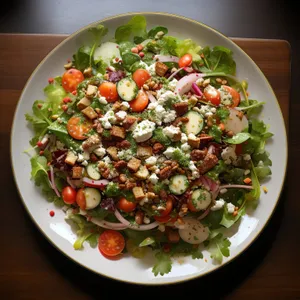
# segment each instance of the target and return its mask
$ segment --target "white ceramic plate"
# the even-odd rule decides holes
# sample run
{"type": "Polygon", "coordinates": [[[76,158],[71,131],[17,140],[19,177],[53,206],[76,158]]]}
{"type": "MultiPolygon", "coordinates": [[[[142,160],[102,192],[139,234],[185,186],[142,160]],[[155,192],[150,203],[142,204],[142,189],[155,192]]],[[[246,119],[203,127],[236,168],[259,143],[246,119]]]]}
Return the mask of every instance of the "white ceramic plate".
{"type": "MultiPolygon", "coordinates": [[[[171,283],[183,281],[204,275],[220,267],[212,263],[208,253],[204,252],[205,260],[194,260],[187,258],[174,262],[172,270],[169,274],[155,277],[151,271],[153,264],[151,256],[141,261],[128,256],[117,261],[108,260],[98,253],[98,249],[93,249],[86,245],[84,251],[75,251],[72,246],[76,238],[69,225],[64,221],[64,213],[45,200],[38,189],[30,179],[30,163],[28,155],[24,154],[23,150],[28,148],[32,132],[25,120],[24,113],[31,111],[32,103],[37,99],[44,99],[43,88],[47,83],[47,79],[63,73],[63,65],[82,44],[86,37],[87,28],[83,28],[69,37],[59,45],[41,62],[28,81],[20,98],[15,114],[12,131],[11,146],[12,165],[17,186],[26,209],[42,233],[60,250],[68,257],[83,266],[97,273],[111,278],[133,283],[144,284],[158,284],[171,283]],[[51,218],[48,213],[53,208],[56,212],[55,217],[51,218]]],[[[249,80],[249,89],[252,98],[267,102],[263,111],[263,119],[270,124],[270,129],[274,134],[272,141],[268,143],[267,148],[271,154],[273,175],[266,185],[269,191],[267,194],[262,193],[259,205],[255,211],[243,217],[240,223],[235,226],[230,234],[231,245],[229,258],[224,259],[223,264],[227,263],[240,254],[251,244],[263,229],[273,212],[281,192],[285,176],[287,160],[287,144],[285,127],[281,111],[273,91],[263,74],[251,59],[235,44],[222,34],[200,23],[182,17],[161,13],[142,13],[146,17],[149,28],[153,26],[160,25],[167,27],[170,35],[174,35],[180,38],[191,38],[201,45],[220,45],[230,48],[234,53],[234,58],[237,64],[237,78],[249,80]]],[[[101,22],[110,29],[108,38],[113,36],[116,28],[128,21],[133,14],[127,14],[105,19],[101,22]]]]}

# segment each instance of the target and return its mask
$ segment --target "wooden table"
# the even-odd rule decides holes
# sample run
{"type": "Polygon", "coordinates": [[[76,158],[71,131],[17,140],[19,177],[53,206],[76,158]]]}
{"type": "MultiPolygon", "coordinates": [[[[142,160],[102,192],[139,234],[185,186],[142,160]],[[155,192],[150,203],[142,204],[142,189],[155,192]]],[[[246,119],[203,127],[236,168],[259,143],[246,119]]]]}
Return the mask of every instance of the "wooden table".
{"type": "MultiPolygon", "coordinates": [[[[201,297],[205,296],[209,299],[227,296],[231,299],[258,298],[278,298],[283,299],[300,297],[299,255],[300,251],[300,227],[299,216],[300,204],[295,176],[288,177],[281,199],[273,216],[262,234],[246,252],[227,266],[207,276],[180,285],[160,287],[144,287],[125,284],[106,279],[92,273],[71,262],[48,242],[32,223],[25,211],[19,198],[13,179],[9,158],[10,131],[15,107],[23,87],[30,74],[45,55],[66,36],[59,35],[9,35],[0,34],[0,114],[1,152],[0,161],[2,168],[0,175],[2,186],[2,214],[0,220],[1,241],[0,254],[0,299],[83,299],[112,297],[118,292],[141,298],[148,294],[154,297],[173,299],[175,295],[179,297],[196,292],[201,297]]],[[[232,39],[253,58],[268,78],[279,100],[287,124],[288,126],[290,76],[290,46],[284,41],[278,40],[232,39]]],[[[291,149],[290,157],[295,158],[297,153],[291,149]]],[[[294,166],[289,166],[295,171],[294,166]]],[[[300,149],[297,143],[296,149],[300,149]]]]}

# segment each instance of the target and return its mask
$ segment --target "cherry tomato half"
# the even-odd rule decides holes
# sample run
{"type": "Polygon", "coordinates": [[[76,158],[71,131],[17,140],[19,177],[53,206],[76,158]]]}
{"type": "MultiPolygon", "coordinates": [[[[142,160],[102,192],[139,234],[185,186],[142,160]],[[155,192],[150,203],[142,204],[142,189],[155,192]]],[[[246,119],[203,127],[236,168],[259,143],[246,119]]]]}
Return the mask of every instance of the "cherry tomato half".
{"type": "Polygon", "coordinates": [[[138,69],[133,73],[132,77],[135,82],[138,86],[140,88],[144,85],[147,80],[151,78],[151,76],[147,70],[143,69],[138,69]]]}
{"type": "Polygon", "coordinates": [[[233,102],[231,106],[229,106],[233,108],[238,106],[240,102],[241,98],[240,99],[240,94],[233,88],[229,86],[223,85],[222,87],[232,96],[232,100],[233,102]]]}
{"type": "Polygon", "coordinates": [[[76,195],[77,193],[75,189],[70,186],[67,186],[63,188],[62,193],[62,198],[64,202],[68,204],[72,204],[76,202],[76,195]]]}
{"type": "Polygon", "coordinates": [[[105,97],[108,102],[115,102],[118,98],[118,96],[116,84],[115,84],[111,82],[105,82],[101,84],[98,89],[99,89],[100,94],[105,97]]]}
{"type": "Polygon", "coordinates": [[[133,100],[129,102],[129,104],[133,112],[140,112],[144,110],[148,105],[149,101],[147,94],[144,91],[140,90],[137,95],[136,99],[133,100]]]}
{"type": "Polygon", "coordinates": [[[192,199],[188,199],[187,204],[190,211],[194,212],[198,212],[200,210],[197,210],[194,206],[192,202],[192,199]]]}
{"type": "Polygon", "coordinates": [[[125,198],[121,198],[118,203],[118,208],[125,212],[132,212],[136,207],[136,203],[134,202],[129,201],[125,198]]]}
{"type": "Polygon", "coordinates": [[[92,127],[92,123],[86,119],[82,119],[81,117],[73,116],[68,121],[67,126],[67,130],[70,136],[71,136],[75,139],[79,140],[83,140],[87,138],[88,137],[87,134],[91,129],[92,127]]]}
{"type": "Polygon", "coordinates": [[[81,71],[73,68],[68,70],[63,74],[62,79],[62,85],[64,89],[68,92],[72,92],[75,91],[79,83],[83,81],[84,79],[84,77],[81,71]]]}
{"type": "Polygon", "coordinates": [[[83,188],[82,188],[78,190],[76,197],[76,202],[81,209],[84,210],[85,210],[86,206],[86,200],[84,190],[83,188]]]}
{"type": "Polygon", "coordinates": [[[160,213],[160,217],[164,217],[169,215],[173,208],[173,202],[171,198],[169,197],[165,203],[165,210],[162,210],[160,213]]]}
{"type": "Polygon", "coordinates": [[[123,236],[119,232],[112,230],[105,230],[99,237],[98,246],[99,250],[103,253],[108,256],[115,256],[121,253],[123,250],[125,246],[125,240],[123,236]]]}
{"type": "Polygon", "coordinates": [[[204,95],[207,101],[212,103],[213,104],[217,106],[220,105],[221,100],[220,96],[220,92],[215,88],[213,86],[209,85],[204,90],[204,95]]]}
{"type": "Polygon", "coordinates": [[[165,215],[167,216],[154,216],[154,219],[159,222],[162,223],[167,223],[169,222],[174,223],[177,219],[177,215],[176,217],[172,217],[169,215],[165,215]]]}
{"type": "Polygon", "coordinates": [[[190,54],[186,54],[182,56],[179,60],[178,64],[180,68],[187,67],[191,65],[192,63],[192,55],[190,54]]]}

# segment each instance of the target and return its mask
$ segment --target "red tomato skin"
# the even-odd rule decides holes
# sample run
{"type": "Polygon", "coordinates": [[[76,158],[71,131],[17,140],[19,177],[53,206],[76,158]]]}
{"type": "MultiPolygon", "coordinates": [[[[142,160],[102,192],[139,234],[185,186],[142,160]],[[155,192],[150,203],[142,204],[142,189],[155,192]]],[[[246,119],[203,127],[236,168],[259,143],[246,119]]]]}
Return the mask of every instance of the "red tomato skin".
{"type": "Polygon", "coordinates": [[[144,91],[140,90],[137,96],[137,98],[129,102],[129,104],[133,112],[140,112],[144,110],[148,105],[149,101],[149,99],[147,95],[144,91]]]}
{"type": "Polygon", "coordinates": [[[68,92],[72,92],[75,91],[79,83],[83,81],[84,79],[84,77],[81,71],[73,68],[68,70],[63,74],[62,79],[62,85],[64,89],[68,92]]]}
{"type": "Polygon", "coordinates": [[[115,84],[111,82],[105,82],[101,84],[98,89],[101,95],[105,97],[108,102],[114,102],[119,98],[117,90],[116,84],[115,84]]]}
{"type": "Polygon", "coordinates": [[[76,202],[81,209],[84,210],[85,210],[86,206],[86,201],[84,191],[84,189],[82,188],[78,190],[76,197],[76,202]]]}
{"type": "Polygon", "coordinates": [[[191,199],[188,199],[187,204],[190,211],[194,212],[198,212],[198,209],[197,211],[193,204],[191,199]]]}
{"type": "Polygon", "coordinates": [[[70,136],[71,136],[75,139],[80,140],[84,140],[88,138],[88,136],[86,135],[90,130],[92,128],[92,124],[90,121],[86,120],[83,121],[83,123],[79,117],[72,116],[68,121],[67,126],[67,130],[70,136]]]}
{"type": "Polygon", "coordinates": [[[113,230],[106,230],[101,234],[100,234],[98,242],[98,248],[100,252],[105,254],[105,255],[110,257],[119,255],[123,250],[125,247],[125,240],[121,233],[118,232],[113,230]]]}
{"type": "Polygon", "coordinates": [[[179,60],[178,64],[180,68],[187,67],[191,65],[192,63],[192,55],[190,54],[186,54],[182,56],[179,60]]]}
{"type": "Polygon", "coordinates": [[[235,108],[233,107],[237,107],[240,103],[241,97],[240,99],[240,94],[233,88],[229,86],[224,85],[221,87],[226,90],[231,94],[233,103],[232,104],[230,107],[235,108]]]}
{"type": "Polygon", "coordinates": [[[220,93],[217,89],[211,86],[209,86],[204,89],[204,95],[206,99],[206,101],[210,102],[215,105],[217,106],[220,105],[221,100],[220,93]]]}
{"type": "Polygon", "coordinates": [[[166,209],[161,211],[160,216],[163,217],[169,215],[173,208],[173,202],[171,198],[169,197],[166,202],[166,209]]]}
{"type": "Polygon", "coordinates": [[[135,82],[138,86],[140,88],[144,85],[147,80],[151,78],[151,76],[147,70],[143,69],[138,69],[133,73],[132,77],[135,82]]]}
{"type": "Polygon", "coordinates": [[[72,204],[76,202],[76,197],[77,193],[75,189],[70,186],[67,186],[63,188],[62,193],[62,198],[64,202],[68,204],[72,204]]]}
{"type": "Polygon", "coordinates": [[[125,212],[130,212],[134,211],[136,207],[136,203],[134,202],[129,201],[125,198],[121,198],[118,203],[118,208],[125,212]]]}

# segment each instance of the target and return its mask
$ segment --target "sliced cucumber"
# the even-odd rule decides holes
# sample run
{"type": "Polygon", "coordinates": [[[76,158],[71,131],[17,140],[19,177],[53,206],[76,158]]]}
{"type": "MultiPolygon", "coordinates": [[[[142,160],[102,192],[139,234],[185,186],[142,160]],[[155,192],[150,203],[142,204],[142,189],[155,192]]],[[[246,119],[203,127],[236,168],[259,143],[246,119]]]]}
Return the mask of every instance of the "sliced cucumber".
{"type": "Polygon", "coordinates": [[[92,179],[96,180],[100,179],[101,176],[97,169],[97,165],[95,164],[90,164],[92,163],[88,164],[87,168],[86,168],[88,176],[92,179]]]}
{"type": "Polygon", "coordinates": [[[192,204],[196,211],[204,210],[210,205],[212,198],[210,192],[206,191],[208,190],[200,189],[196,189],[198,190],[194,190],[192,194],[191,199],[192,204]]]}
{"type": "Polygon", "coordinates": [[[176,195],[180,195],[184,193],[187,189],[189,185],[189,182],[186,176],[184,175],[176,175],[172,177],[171,177],[170,181],[169,188],[171,192],[172,193],[176,195]]]}
{"type": "Polygon", "coordinates": [[[189,118],[189,121],[183,124],[182,127],[182,131],[187,134],[187,135],[191,133],[195,135],[197,135],[202,129],[204,125],[204,121],[202,115],[194,111],[190,111],[183,116],[189,118]]]}
{"type": "Polygon", "coordinates": [[[115,43],[111,42],[106,42],[102,44],[101,43],[100,47],[96,48],[94,52],[94,60],[97,61],[101,60],[108,65],[110,65],[111,59],[114,58],[121,58],[120,52],[119,49],[119,45],[115,43]]]}
{"type": "Polygon", "coordinates": [[[179,229],[179,234],[182,240],[188,243],[193,244],[199,244],[201,243],[207,239],[209,235],[209,231],[207,227],[203,226],[198,220],[191,218],[185,218],[183,219],[184,223],[184,227],[183,229],[179,229]]]}
{"type": "Polygon", "coordinates": [[[138,91],[138,87],[134,80],[130,78],[125,78],[121,80],[120,80],[117,85],[117,90],[119,95],[123,100],[127,101],[131,101],[135,99],[137,95],[138,91]]]}
{"type": "Polygon", "coordinates": [[[100,204],[101,199],[101,195],[99,191],[100,190],[98,190],[94,188],[85,188],[84,191],[85,198],[86,204],[86,210],[88,210],[92,209],[96,207],[100,204]]]}

